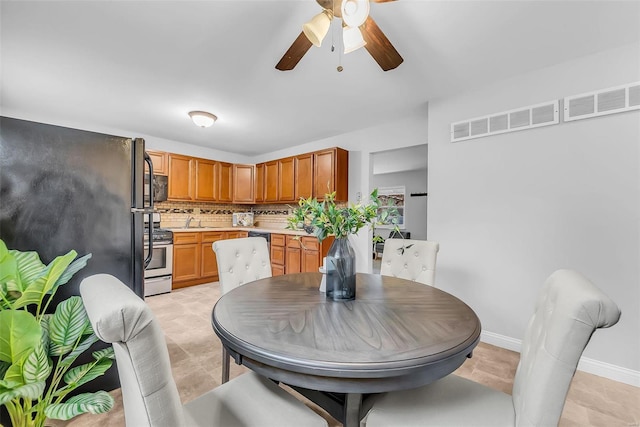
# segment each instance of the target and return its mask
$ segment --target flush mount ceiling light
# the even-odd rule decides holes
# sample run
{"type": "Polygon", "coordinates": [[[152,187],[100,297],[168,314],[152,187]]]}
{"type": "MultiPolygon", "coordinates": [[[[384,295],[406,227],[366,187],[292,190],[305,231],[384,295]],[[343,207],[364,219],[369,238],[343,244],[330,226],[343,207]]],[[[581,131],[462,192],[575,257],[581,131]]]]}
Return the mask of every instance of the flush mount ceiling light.
{"type": "Polygon", "coordinates": [[[217,120],[217,116],[207,112],[201,111],[192,111],[188,113],[195,125],[202,127],[208,127],[212,126],[215,121],[217,120]]]}

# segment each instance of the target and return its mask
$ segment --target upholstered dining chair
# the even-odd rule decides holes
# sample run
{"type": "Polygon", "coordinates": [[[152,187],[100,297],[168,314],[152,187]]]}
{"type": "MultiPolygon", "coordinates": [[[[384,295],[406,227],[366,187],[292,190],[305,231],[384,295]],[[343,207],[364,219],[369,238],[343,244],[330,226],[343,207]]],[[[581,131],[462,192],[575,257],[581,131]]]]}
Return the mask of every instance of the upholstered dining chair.
{"type": "Polygon", "coordinates": [[[452,375],[417,389],[388,393],[375,402],[363,422],[366,427],[417,426],[556,426],[560,419],[570,384],[583,351],[595,329],[613,326],[619,319],[621,313],[617,305],[580,273],[570,270],[558,270],[549,277],[542,289],[524,337],[520,359],[516,372],[511,396],[471,381],[452,375]]]}
{"type": "MultiPolygon", "coordinates": [[[[216,241],[212,245],[217,260],[218,272],[221,294],[225,294],[239,286],[253,281],[272,276],[269,249],[266,240],[260,236],[216,241]]],[[[222,383],[229,381],[230,356],[223,345],[222,354],[222,383]]]]}
{"type": "Polygon", "coordinates": [[[250,371],[206,393],[183,406],[171,372],[169,356],[164,336],[155,317],[147,304],[117,278],[106,274],[97,274],[84,279],[80,286],[81,297],[95,334],[102,340],[113,345],[121,384],[126,425],[134,427],[261,426],[327,426],[326,421],[298,400],[271,381],[250,371]]]}
{"type": "Polygon", "coordinates": [[[380,269],[380,275],[391,276],[406,279],[432,286],[435,286],[435,275],[436,261],[439,245],[437,242],[418,240],[390,238],[385,241],[384,249],[380,269]]]}

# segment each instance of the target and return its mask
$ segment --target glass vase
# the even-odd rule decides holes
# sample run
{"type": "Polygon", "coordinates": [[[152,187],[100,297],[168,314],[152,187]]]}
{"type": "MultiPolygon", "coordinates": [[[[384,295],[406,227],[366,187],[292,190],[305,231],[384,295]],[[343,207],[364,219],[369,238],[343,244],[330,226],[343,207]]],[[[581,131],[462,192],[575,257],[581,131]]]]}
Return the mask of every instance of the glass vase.
{"type": "Polygon", "coordinates": [[[326,297],[338,301],[346,301],[355,299],[356,289],[355,253],[347,237],[335,239],[327,254],[326,277],[326,297]]]}

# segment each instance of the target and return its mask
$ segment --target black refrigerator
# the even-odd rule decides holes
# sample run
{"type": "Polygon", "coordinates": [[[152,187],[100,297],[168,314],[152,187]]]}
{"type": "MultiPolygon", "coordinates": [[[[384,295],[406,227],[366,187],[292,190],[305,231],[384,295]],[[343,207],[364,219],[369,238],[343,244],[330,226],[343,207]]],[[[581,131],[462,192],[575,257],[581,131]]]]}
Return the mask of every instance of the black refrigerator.
{"type": "MultiPolygon", "coordinates": [[[[149,213],[154,206],[144,205],[144,174],[145,165],[144,140],[107,135],[0,116],[0,237],[10,249],[37,251],[43,263],[48,264],[52,259],[73,249],[81,256],[88,253],[93,254],[87,266],[74,275],[71,281],[59,289],[54,300],[55,304],[73,295],[79,295],[78,287],[82,279],[95,273],[107,273],[115,276],[130,287],[142,298],[144,294],[144,235],[143,215],[149,213]]],[[[84,390],[109,390],[119,387],[117,371],[112,367],[104,377],[86,384],[84,390]]],[[[96,343],[97,348],[103,348],[106,344],[96,343]]],[[[91,360],[89,350],[86,361],[91,360]]]]}

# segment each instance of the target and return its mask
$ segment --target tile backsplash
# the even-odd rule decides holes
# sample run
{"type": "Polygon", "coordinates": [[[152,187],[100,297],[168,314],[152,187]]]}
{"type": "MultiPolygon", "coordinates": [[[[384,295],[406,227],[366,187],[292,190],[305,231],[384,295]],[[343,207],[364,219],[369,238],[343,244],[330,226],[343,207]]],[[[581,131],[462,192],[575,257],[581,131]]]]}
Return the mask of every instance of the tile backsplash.
{"type": "Polygon", "coordinates": [[[167,201],[165,202],[157,202],[155,205],[157,212],[161,213],[161,226],[165,228],[183,227],[189,217],[193,217],[192,225],[200,223],[203,227],[219,227],[232,225],[232,214],[236,212],[254,211],[254,222],[257,227],[283,229],[286,225],[286,220],[290,213],[291,208],[286,204],[263,205],[255,206],[222,204],[210,203],[212,204],[185,202],[167,201]]]}

